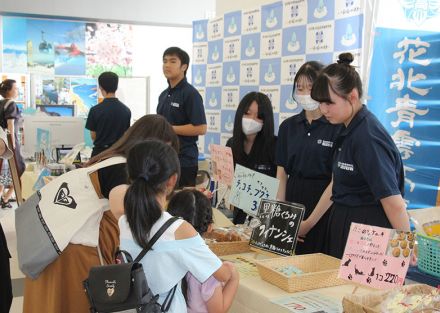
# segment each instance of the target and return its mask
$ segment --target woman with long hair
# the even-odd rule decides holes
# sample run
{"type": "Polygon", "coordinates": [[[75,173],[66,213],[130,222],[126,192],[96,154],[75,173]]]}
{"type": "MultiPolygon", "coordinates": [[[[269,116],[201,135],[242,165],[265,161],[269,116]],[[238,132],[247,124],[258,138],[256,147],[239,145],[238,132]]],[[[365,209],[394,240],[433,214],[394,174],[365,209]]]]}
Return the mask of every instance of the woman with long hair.
{"type": "MultiPolygon", "coordinates": [[[[93,266],[100,265],[97,247],[92,247],[70,243],[62,253],[55,261],[48,265],[36,280],[25,278],[24,301],[23,312],[61,312],[72,313],[89,311],[89,304],[81,282],[88,277],[89,269],[93,266]]],[[[91,159],[85,166],[89,166],[105,160],[109,158],[118,156],[127,157],[129,150],[138,143],[151,138],[161,140],[169,145],[173,151],[178,151],[178,139],[171,126],[164,118],[158,115],[146,115],[133,124],[126,132],[112,147],[91,159]]],[[[119,186],[128,183],[128,179],[125,162],[101,169],[90,175],[97,193],[103,198],[109,199],[111,191],[119,186]]],[[[99,226],[99,246],[103,259],[106,264],[114,263],[114,257],[119,245],[119,230],[116,219],[110,211],[105,211],[99,226]]]]}
{"type": "MultiPolygon", "coordinates": [[[[275,177],[276,173],[275,157],[276,143],[277,138],[274,134],[274,119],[272,105],[270,99],[264,94],[260,92],[250,92],[244,96],[240,102],[235,115],[233,132],[233,136],[227,141],[226,146],[231,147],[234,161],[234,165],[239,164],[250,169],[270,176],[275,177]]],[[[234,215],[233,222],[236,224],[243,224],[247,216],[240,208],[234,208],[234,215]]]]}

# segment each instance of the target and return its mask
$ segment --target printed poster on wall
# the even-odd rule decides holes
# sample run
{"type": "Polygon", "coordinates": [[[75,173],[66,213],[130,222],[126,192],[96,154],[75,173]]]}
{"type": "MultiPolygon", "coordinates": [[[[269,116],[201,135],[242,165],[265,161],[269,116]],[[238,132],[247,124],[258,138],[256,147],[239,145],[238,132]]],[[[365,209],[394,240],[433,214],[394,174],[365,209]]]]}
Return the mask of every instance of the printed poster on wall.
{"type": "Polygon", "coordinates": [[[335,61],[339,53],[349,51],[355,55],[357,65],[361,57],[363,25],[364,23],[362,1],[284,0],[245,10],[230,12],[212,19],[193,22],[193,75],[192,82],[198,90],[207,90],[204,97],[206,110],[220,112],[222,126],[209,129],[203,146],[199,146],[199,150],[209,154],[207,141],[215,140],[232,133],[236,109],[241,99],[249,92],[258,91],[265,93],[271,100],[273,105],[276,134],[280,124],[289,117],[299,113],[301,109],[292,98],[293,80],[299,68],[307,61],[313,60],[328,64],[335,61]]]}
{"type": "Polygon", "coordinates": [[[27,56],[26,35],[27,27],[25,18],[19,18],[3,16],[2,18],[3,42],[3,48],[2,69],[4,72],[21,73],[27,73],[27,56]]]}
{"type": "Polygon", "coordinates": [[[133,36],[132,25],[108,23],[86,23],[86,48],[87,68],[86,75],[96,77],[105,71],[112,71],[121,76],[127,77],[132,75],[133,36]]]}
{"type": "Polygon", "coordinates": [[[368,107],[378,118],[390,134],[400,152],[404,164],[405,180],[405,198],[410,209],[432,207],[440,204],[440,195],[438,187],[440,183],[440,171],[437,142],[440,134],[438,124],[440,117],[440,108],[438,104],[440,97],[440,58],[438,52],[440,48],[440,34],[437,29],[440,22],[440,11],[429,7],[415,9],[403,3],[398,4],[385,2],[380,4],[379,16],[385,15],[380,19],[381,27],[376,27],[375,32],[368,94],[369,98],[368,107]],[[395,11],[395,21],[386,19],[386,12],[395,11]]]}

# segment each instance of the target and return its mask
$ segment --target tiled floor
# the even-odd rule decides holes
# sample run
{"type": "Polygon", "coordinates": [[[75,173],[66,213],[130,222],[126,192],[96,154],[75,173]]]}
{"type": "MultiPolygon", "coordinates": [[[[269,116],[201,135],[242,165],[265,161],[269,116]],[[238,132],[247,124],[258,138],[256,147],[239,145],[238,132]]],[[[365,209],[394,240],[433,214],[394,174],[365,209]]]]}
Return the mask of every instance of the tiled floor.
{"type": "Polygon", "coordinates": [[[13,209],[4,210],[0,208],[0,221],[6,236],[7,241],[9,250],[12,256],[10,260],[11,271],[11,275],[13,287],[13,291],[14,297],[10,313],[22,313],[23,297],[22,298],[23,292],[24,276],[19,269],[17,258],[16,238],[15,227],[15,210],[17,204],[13,203],[13,209]]]}

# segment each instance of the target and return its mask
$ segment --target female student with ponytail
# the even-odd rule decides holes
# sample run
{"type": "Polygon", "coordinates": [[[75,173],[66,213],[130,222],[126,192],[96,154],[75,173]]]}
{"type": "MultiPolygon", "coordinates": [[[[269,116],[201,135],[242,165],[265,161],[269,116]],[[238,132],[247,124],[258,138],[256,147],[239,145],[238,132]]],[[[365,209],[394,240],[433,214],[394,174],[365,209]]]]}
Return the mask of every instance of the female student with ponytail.
{"type": "Polygon", "coordinates": [[[399,151],[388,133],[374,115],[361,103],[362,91],[362,84],[358,73],[350,64],[353,60],[353,56],[349,53],[344,53],[339,56],[338,62],[328,66],[320,73],[313,86],[311,93],[312,98],[320,103],[320,110],[331,124],[343,124],[342,130],[335,144],[335,151],[333,159],[333,179],[322,195],[315,209],[308,219],[301,223],[300,236],[307,236],[307,232],[315,225],[327,210],[331,207],[328,232],[326,253],[339,258],[342,257],[350,228],[352,222],[401,230],[410,231],[409,221],[403,196],[404,188],[404,176],[403,165],[399,151]]]}
{"type": "MultiPolygon", "coordinates": [[[[148,140],[134,146],[129,152],[127,160],[127,167],[130,185],[117,187],[110,192],[110,207],[113,213],[119,220],[121,249],[129,252],[132,256],[136,256],[147,246],[150,239],[162,225],[172,217],[165,209],[167,196],[171,194],[179,177],[180,168],[177,153],[167,144],[152,140],[148,140]]],[[[199,282],[205,282],[211,275],[224,284],[232,278],[232,271],[227,265],[223,265],[219,258],[213,254],[200,236],[190,224],[183,220],[178,220],[167,229],[141,261],[149,286],[154,294],[159,294],[159,303],[163,303],[170,291],[177,285],[173,299],[168,312],[187,312],[185,300],[181,290],[181,281],[189,271],[199,282]]]]}

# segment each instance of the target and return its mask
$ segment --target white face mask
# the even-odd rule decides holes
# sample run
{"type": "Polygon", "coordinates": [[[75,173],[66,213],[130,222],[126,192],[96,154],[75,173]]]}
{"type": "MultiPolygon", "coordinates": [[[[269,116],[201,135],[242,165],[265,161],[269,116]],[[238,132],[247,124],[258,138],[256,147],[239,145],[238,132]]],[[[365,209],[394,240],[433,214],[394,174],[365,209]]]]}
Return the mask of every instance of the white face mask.
{"type": "Polygon", "coordinates": [[[313,111],[319,108],[319,102],[316,101],[312,99],[310,95],[299,95],[295,94],[294,97],[295,100],[304,110],[309,111],[313,111]]]}
{"type": "Polygon", "coordinates": [[[254,119],[247,118],[243,117],[242,120],[242,129],[244,134],[246,135],[250,135],[255,134],[261,131],[263,126],[263,123],[255,121],[254,119]]]}

